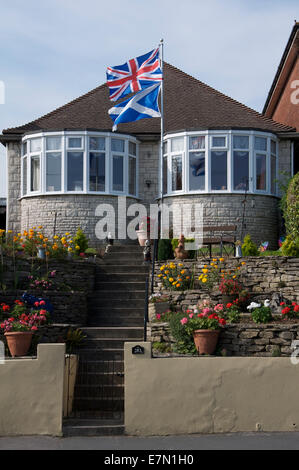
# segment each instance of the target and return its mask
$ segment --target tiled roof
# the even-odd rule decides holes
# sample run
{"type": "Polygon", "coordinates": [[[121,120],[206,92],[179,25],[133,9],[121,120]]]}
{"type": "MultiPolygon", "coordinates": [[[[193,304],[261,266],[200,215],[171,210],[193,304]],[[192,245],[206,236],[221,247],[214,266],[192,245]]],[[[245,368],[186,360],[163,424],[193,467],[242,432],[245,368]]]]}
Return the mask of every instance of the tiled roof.
{"type": "MultiPolygon", "coordinates": [[[[276,132],[280,132],[294,130],[288,126],[278,123],[212,88],[200,81],[169,64],[165,63],[164,68],[164,122],[165,132],[184,130],[217,129],[241,128],[266,130],[276,132]]],[[[107,111],[114,104],[109,101],[108,87],[104,84],[63,106],[27,124],[14,128],[4,130],[3,134],[25,133],[29,131],[68,129],[94,129],[111,131],[112,123],[107,111]]],[[[160,118],[153,118],[119,125],[118,132],[134,134],[160,134],[160,118]]]]}

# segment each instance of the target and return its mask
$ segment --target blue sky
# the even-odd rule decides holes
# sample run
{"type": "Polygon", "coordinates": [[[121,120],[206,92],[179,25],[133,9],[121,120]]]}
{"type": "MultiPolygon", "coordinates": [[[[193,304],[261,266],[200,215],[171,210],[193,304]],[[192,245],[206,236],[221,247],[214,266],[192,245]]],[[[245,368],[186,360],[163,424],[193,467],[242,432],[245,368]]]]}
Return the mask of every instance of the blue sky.
{"type": "MultiPolygon", "coordinates": [[[[0,106],[0,130],[26,123],[68,102],[104,82],[106,65],[115,65],[147,52],[157,45],[163,36],[165,43],[165,60],[228,95],[257,110],[261,111],[295,20],[299,20],[298,0],[224,0],[150,0],[114,0],[112,4],[103,0],[34,0],[11,0],[1,3],[0,49],[1,53],[0,80],[4,81],[6,89],[6,102],[0,106]]],[[[0,195],[5,191],[3,173],[4,148],[0,144],[0,195]]]]}

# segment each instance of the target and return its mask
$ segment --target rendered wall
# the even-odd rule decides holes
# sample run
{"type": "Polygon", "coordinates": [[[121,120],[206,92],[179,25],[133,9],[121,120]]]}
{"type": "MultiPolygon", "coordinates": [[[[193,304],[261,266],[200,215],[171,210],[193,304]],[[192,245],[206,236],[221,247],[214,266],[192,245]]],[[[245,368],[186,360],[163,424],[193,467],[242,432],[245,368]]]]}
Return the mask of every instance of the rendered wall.
{"type": "Polygon", "coordinates": [[[0,364],[0,436],[17,435],[62,435],[63,393],[65,353],[65,344],[39,344],[37,359],[14,359],[6,360],[4,364],[0,364]]]}
{"type": "Polygon", "coordinates": [[[298,398],[299,376],[299,365],[293,365],[289,358],[233,357],[229,358],[217,357],[183,358],[151,358],[150,343],[138,343],[145,347],[145,355],[132,355],[132,348],[136,343],[125,343],[125,432],[130,435],[166,435],[204,433],[250,432],[262,430],[266,432],[281,431],[295,431],[299,429],[299,409],[298,398]]]}

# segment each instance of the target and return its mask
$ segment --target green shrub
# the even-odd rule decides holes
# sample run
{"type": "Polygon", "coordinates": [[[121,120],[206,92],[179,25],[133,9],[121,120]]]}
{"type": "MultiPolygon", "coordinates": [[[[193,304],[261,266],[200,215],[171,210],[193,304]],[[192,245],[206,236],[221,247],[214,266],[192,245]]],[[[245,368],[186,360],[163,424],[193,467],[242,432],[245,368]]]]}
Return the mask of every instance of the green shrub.
{"type": "Polygon", "coordinates": [[[78,229],[74,238],[74,242],[76,253],[84,253],[88,248],[88,240],[86,236],[81,228],[78,228],[78,229]]]}
{"type": "Polygon", "coordinates": [[[160,342],[153,342],[152,345],[153,350],[155,350],[161,353],[167,353],[171,352],[171,347],[168,343],[160,342]]]}
{"type": "Polygon", "coordinates": [[[161,261],[169,260],[174,258],[171,242],[171,240],[169,239],[160,239],[158,243],[158,260],[161,261]]]}
{"type": "Polygon", "coordinates": [[[247,234],[244,239],[244,242],[242,246],[242,252],[243,256],[257,256],[260,254],[256,245],[251,239],[250,235],[248,234],[247,234]]]}
{"type": "Polygon", "coordinates": [[[288,235],[293,235],[293,238],[297,236],[299,232],[299,172],[294,175],[294,177],[290,181],[288,185],[284,214],[286,229],[288,235]]]}
{"type": "Polygon", "coordinates": [[[281,249],[282,253],[284,256],[288,256],[299,257],[299,236],[295,237],[291,235],[288,235],[282,245],[281,249]]]}
{"type": "Polygon", "coordinates": [[[263,306],[256,308],[252,311],[251,315],[254,322],[257,323],[266,323],[271,322],[273,318],[272,319],[271,309],[268,307],[263,306]]]}
{"type": "Polygon", "coordinates": [[[180,322],[182,318],[186,317],[186,314],[182,312],[178,312],[172,316],[169,323],[170,327],[171,333],[176,342],[172,349],[176,352],[183,354],[188,354],[197,355],[197,351],[194,343],[193,336],[187,333],[185,326],[180,322]]]}
{"type": "Polygon", "coordinates": [[[85,250],[85,254],[88,255],[95,255],[97,254],[97,250],[94,248],[88,248],[85,250]]]}
{"type": "MultiPolygon", "coordinates": [[[[188,251],[188,259],[193,259],[197,257],[197,250],[185,250],[188,251]]],[[[178,247],[179,240],[174,238],[171,241],[172,249],[174,254],[176,248],[178,247]]],[[[194,242],[194,239],[192,238],[186,238],[185,237],[184,242],[186,246],[186,243],[190,243],[194,242]]]]}

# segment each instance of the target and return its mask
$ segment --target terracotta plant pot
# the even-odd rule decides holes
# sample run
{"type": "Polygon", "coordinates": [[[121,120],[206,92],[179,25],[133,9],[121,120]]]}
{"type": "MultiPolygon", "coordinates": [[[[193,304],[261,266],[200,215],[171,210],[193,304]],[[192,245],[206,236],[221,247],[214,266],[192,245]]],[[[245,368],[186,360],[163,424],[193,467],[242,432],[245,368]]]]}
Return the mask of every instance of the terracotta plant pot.
{"type": "Polygon", "coordinates": [[[234,300],[238,298],[238,294],[234,294],[230,295],[226,294],[222,294],[222,302],[225,306],[228,303],[233,303],[234,300]]]}
{"type": "MultiPolygon", "coordinates": [[[[136,230],[137,236],[137,238],[140,246],[145,246],[145,243],[148,238],[147,236],[147,232],[143,230],[138,230],[137,232],[136,230]]],[[[150,243],[153,244],[153,240],[150,240],[150,243]]]]}
{"type": "Polygon", "coordinates": [[[9,350],[12,357],[25,356],[30,348],[33,334],[31,331],[26,331],[22,332],[7,332],[4,334],[6,337],[9,350]]]}
{"type": "Polygon", "coordinates": [[[194,342],[199,355],[207,354],[209,355],[213,354],[216,348],[220,332],[220,330],[219,330],[198,329],[200,330],[195,330],[193,333],[194,342]]]}

